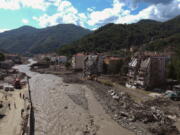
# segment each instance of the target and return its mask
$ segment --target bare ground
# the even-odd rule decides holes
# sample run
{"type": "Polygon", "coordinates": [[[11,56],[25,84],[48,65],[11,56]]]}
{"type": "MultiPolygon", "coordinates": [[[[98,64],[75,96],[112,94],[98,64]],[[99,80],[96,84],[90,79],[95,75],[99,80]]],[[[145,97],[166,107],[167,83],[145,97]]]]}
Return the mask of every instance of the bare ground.
{"type": "MultiPolygon", "coordinates": [[[[101,108],[103,107],[104,112],[107,116],[107,114],[111,117],[108,121],[114,119],[120,126],[125,128],[139,135],[162,135],[160,134],[167,135],[175,135],[179,134],[179,118],[180,106],[179,102],[173,102],[169,100],[159,100],[153,99],[148,95],[149,93],[142,90],[135,90],[126,88],[120,85],[116,85],[108,86],[102,84],[94,81],[89,81],[83,80],[81,74],[65,73],[61,73],[55,73],[57,75],[63,77],[63,81],[70,84],[66,84],[63,86],[68,86],[70,85],[74,87],[78,85],[79,86],[87,86],[92,95],[96,98],[94,101],[97,100],[100,104],[101,108]],[[108,92],[113,89],[117,95],[122,95],[119,101],[115,101],[117,100],[112,99],[112,95],[108,92]],[[153,118],[161,114],[160,118],[155,119],[153,118]],[[176,118],[173,120],[168,118],[168,116],[176,118]],[[135,115],[138,118],[132,119],[135,115]],[[150,113],[156,113],[155,115],[150,113]]],[[[69,88],[68,90],[72,91],[66,95],[77,105],[81,106],[85,110],[91,110],[88,98],[85,98],[86,92],[83,90],[79,91],[75,94],[71,94],[75,91],[69,88]]],[[[99,127],[96,125],[94,129],[99,131],[99,127]]],[[[93,112],[96,112],[97,108],[94,108],[93,112]]],[[[93,118],[94,123],[94,118],[90,114],[90,118],[93,118]]],[[[48,73],[53,73],[53,72],[48,71],[48,73]]],[[[93,106],[96,104],[94,103],[91,105],[93,106]]]]}
{"type": "MultiPolygon", "coordinates": [[[[5,116],[1,119],[0,120],[0,135],[20,135],[22,131],[22,124],[24,121],[24,120],[21,116],[21,109],[25,109],[27,101],[21,98],[20,99],[19,93],[28,95],[27,94],[27,88],[25,88],[21,90],[16,90],[12,92],[2,92],[2,90],[0,95],[2,96],[1,98],[2,102],[3,100],[4,110],[5,108],[4,113],[5,116]],[[12,104],[9,110],[8,103],[12,104]],[[7,96],[7,100],[5,99],[5,95],[7,96]]],[[[26,114],[22,115],[25,116],[25,115],[26,114]]]]}
{"type": "Polygon", "coordinates": [[[139,135],[149,135],[154,134],[175,135],[179,134],[179,120],[180,114],[179,116],[180,108],[180,102],[176,102],[166,99],[160,98],[159,100],[155,98],[153,98],[149,96],[150,92],[148,92],[138,89],[129,89],[117,84],[113,84],[113,87],[104,85],[100,83],[94,81],[82,81],[81,76],[82,75],[75,74],[74,77],[73,74],[72,74],[68,77],[67,75],[63,76],[65,82],[72,83],[82,83],[87,85],[92,91],[96,98],[101,104],[106,112],[107,113],[111,116],[111,118],[118,122],[120,125],[134,132],[139,135]],[[163,118],[163,119],[167,119],[168,122],[166,122],[162,124],[162,120],[160,123],[160,119],[156,121],[155,119],[155,121],[147,117],[151,117],[151,114],[148,114],[148,111],[152,111],[152,110],[148,108],[154,108],[158,109],[155,111],[160,111],[163,118]],[[118,94],[120,95],[125,93],[126,96],[121,96],[123,97],[119,100],[124,100],[123,98],[128,98],[127,100],[123,101],[117,101],[113,99],[109,92],[112,89],[118,94]],[[138,105],[140,108],[139,113],[141,113],[141,118],[137,118],[137,120],[135,121],[129,120],[129,117],[134,116],[134,115],[139,117],[137,113],[136,109],[138,109],[138,105]],[[169,120],[168,116],[173,117],[177,117],[173,120],[169,120]],[[144,123],[144,120],[148,121],[146,120],[148,119],[153,122],[144,123]],[[125,102],[125,109],[122,104],[121,106],[122,102],[124,104],[125,102]],[[124,115],[120,118],[119,115],[124,115]],[[140,107],[143,105],[145,107],[140,107]],[[132,116],[132,113],[136,113],[134,114],[132,116]],[[129,109],[126,107],[130,107],[129,109]],[[159,125],[161,122],[161,126],[159,125]]]}
{"type": "Polygon", "coordinates": [[[35,134],[38,135],[134,135],[134,133],[119,125],[113,120],[111,118],[105,111],[100,103],[98,102],[93,93],[86,85],[78,84],[68,84],[63,82],[62,78],[53,75],[45,74],[41,74],[29,71],[28,66],[26,65],[16,67],[22,72],[28,73],[27,75],[31,76],[30,82],[30,86],[32,95],[32,99],[35,110],[35,134]]]}

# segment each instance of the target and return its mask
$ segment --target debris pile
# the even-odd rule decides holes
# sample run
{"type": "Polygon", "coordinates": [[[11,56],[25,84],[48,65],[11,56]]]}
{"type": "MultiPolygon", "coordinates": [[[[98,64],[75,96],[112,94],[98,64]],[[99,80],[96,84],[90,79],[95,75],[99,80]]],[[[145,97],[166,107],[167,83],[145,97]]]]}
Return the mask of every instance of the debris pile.
{"type": "Polygon", "coordinates": [[[25,134],[26,133],[28,121],[29,115],[28,114],[22,117],[23,120],[21,124],[21,128],[22,134],[25,134]]]}
{"type": "Polygon", "coordinates": [[[174,135],[178,134],[178,131],[174,125],[173,127],[173,125],[175,121],[169,117],[167,116],[172,115],[165,111],[161,109],[161,105],[165,105],[169,104],[167,99],[160,98],[148,101],[142,102],[144,103],[139,104],[133,101],[130,96],[123,92],[119,92],[119,93],[114,90],[109,90],[111,91],[108,91],[109,98],[111,98],[110,102],[109,107],[111,111],[114,115],[114,119],[123,126],[129,129],[134,131],[136,134],[140,135],[144,135],[150,132],[150,134],[157,135],[169,135],[169,133],[173,133],[174,135]]]}
{"type": "Polygon", "coordinates": [[[0,108],[3,108],[3,101],[0,101],[0,108]]]}
{"type": "Polygon", "coordinates": [[[82,84],[83,82],[78,75],[78,74],[75,76],[71,75],[67,75],[63,77],[63,82],[68,83],[73,83],[82,84]]]}

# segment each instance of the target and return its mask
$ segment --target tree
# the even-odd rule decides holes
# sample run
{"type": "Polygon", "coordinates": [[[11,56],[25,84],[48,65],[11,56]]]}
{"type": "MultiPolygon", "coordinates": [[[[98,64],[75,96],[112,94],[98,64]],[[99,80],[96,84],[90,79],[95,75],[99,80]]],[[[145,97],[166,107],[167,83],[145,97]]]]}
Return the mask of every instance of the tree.
{"type": "Polygon", "coordinates": [[[4,61],[5,59],[5,55],[2,53],[0,53],[0,61],[4,61]]]}
{"type": "Polygon", "coordinates": [[[44,59],[45,62],[49,63],[50,62],[50,58],[46,57],[44,59]]]}
{"type": "Polygon", "coordinates": [[[71,63],[70,62],[66,62],[65,65],[66,68],[68,69],[71,65],[71,63]]]}
{"type": "Polygon", "coordinates": [[[176,74],[175,67],[173,66],[175,66],[172,59],[171,60],[171,61],[169,65],[168,66],[168,78],[176,79],[176,74]]]}
{"type": "Polygon", "coordinates": [[[180,51],[180,48],[177,48],[176,51],[176,55],[172,57],[171,62],[168,67],[169,70],[168,75],[169,78],[176,79],[179,81],[180,81],[180,53],[179,55],[180,51]]]}

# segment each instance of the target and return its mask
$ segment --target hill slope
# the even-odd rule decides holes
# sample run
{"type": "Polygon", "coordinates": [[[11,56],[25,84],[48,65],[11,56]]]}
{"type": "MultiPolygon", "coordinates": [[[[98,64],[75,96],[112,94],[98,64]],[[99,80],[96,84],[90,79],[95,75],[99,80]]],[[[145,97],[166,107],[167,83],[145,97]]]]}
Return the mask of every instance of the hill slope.
{"type": "Polygon", "coordinates": [[[2,33],[0,33],[0,49],[2,49],[8,52],[15,53],[23,54],[30,53],[44,53],[51,52],[60,47],[61,45],[70,43],[71,42],[81,38],[82,37],[90,33],[90,30],[85,29],[81,27],[73,25],[74,24],[59,24],[59,25],[42,29],[38,29],[28,26],[24,26],[14,30],[9,31],[2,33]]]}
{"type": "Polygon", "coordinates": [[[179,36],[180,30],[180,16],[177,16],[177,17],[173,19],[166,22],[159,22],[151,20],[141,20],[140,22],[132,24],[109,24],[102,27],[90,34],[82,38],[81,39],[70,44],[65,46],[63,46],[57,51],[61,54],[73,54],[77,52],[83,51],[87,52],[89,51],[104,52],[108,51],[119,50],[125,48],[135,47],[139,48],[143,45],[147,45],[151,42],[156,41],[160,39],[167,38],[175,34],[177,35],[175,37],[179,36]]]}

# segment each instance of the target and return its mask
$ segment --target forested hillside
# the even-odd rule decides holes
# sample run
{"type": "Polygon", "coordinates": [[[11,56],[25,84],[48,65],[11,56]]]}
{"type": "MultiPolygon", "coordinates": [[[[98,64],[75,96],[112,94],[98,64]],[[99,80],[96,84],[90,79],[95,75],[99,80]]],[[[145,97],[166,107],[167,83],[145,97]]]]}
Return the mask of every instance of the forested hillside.
{"type": "Polygon", "coordinates": [[[145,49],[153,50],[160,49],[162,50],[163,48],[174,44],[176,47],[178,43],[179,45],[180,33],[180,16],[177,16],[177,17],[173,19],[166,22],[159,22],[151,20],[141,20],[140,22],[132,24],[108,24],[100,28],[92,33],[84,37],[79,40],[67,45],[61,47],[58,51],[59,54],[74,54],[74,53],[83,51],[88,52],[96,51],[97,52],[104,52],[123,49],[126,48],[135,47],[139,48],[140,47],[145,46],[145,49]]]}
{"type": "Polygon", "coordinates": [[[71,24],[59,24],[59,25],[42,29],[38,29],[28,26],[24,26],[20,28],[2,33],[0,33],[0,49],[2,49],[8,52],[12,53],[27,54],[44,53],[51,52],[55,51],[55,49],[59,48],[61,45],[71,43],[71,42],[79,39],[85,35],[89,34],[90,30],[85,29],[81,27],[71,24]]]}

